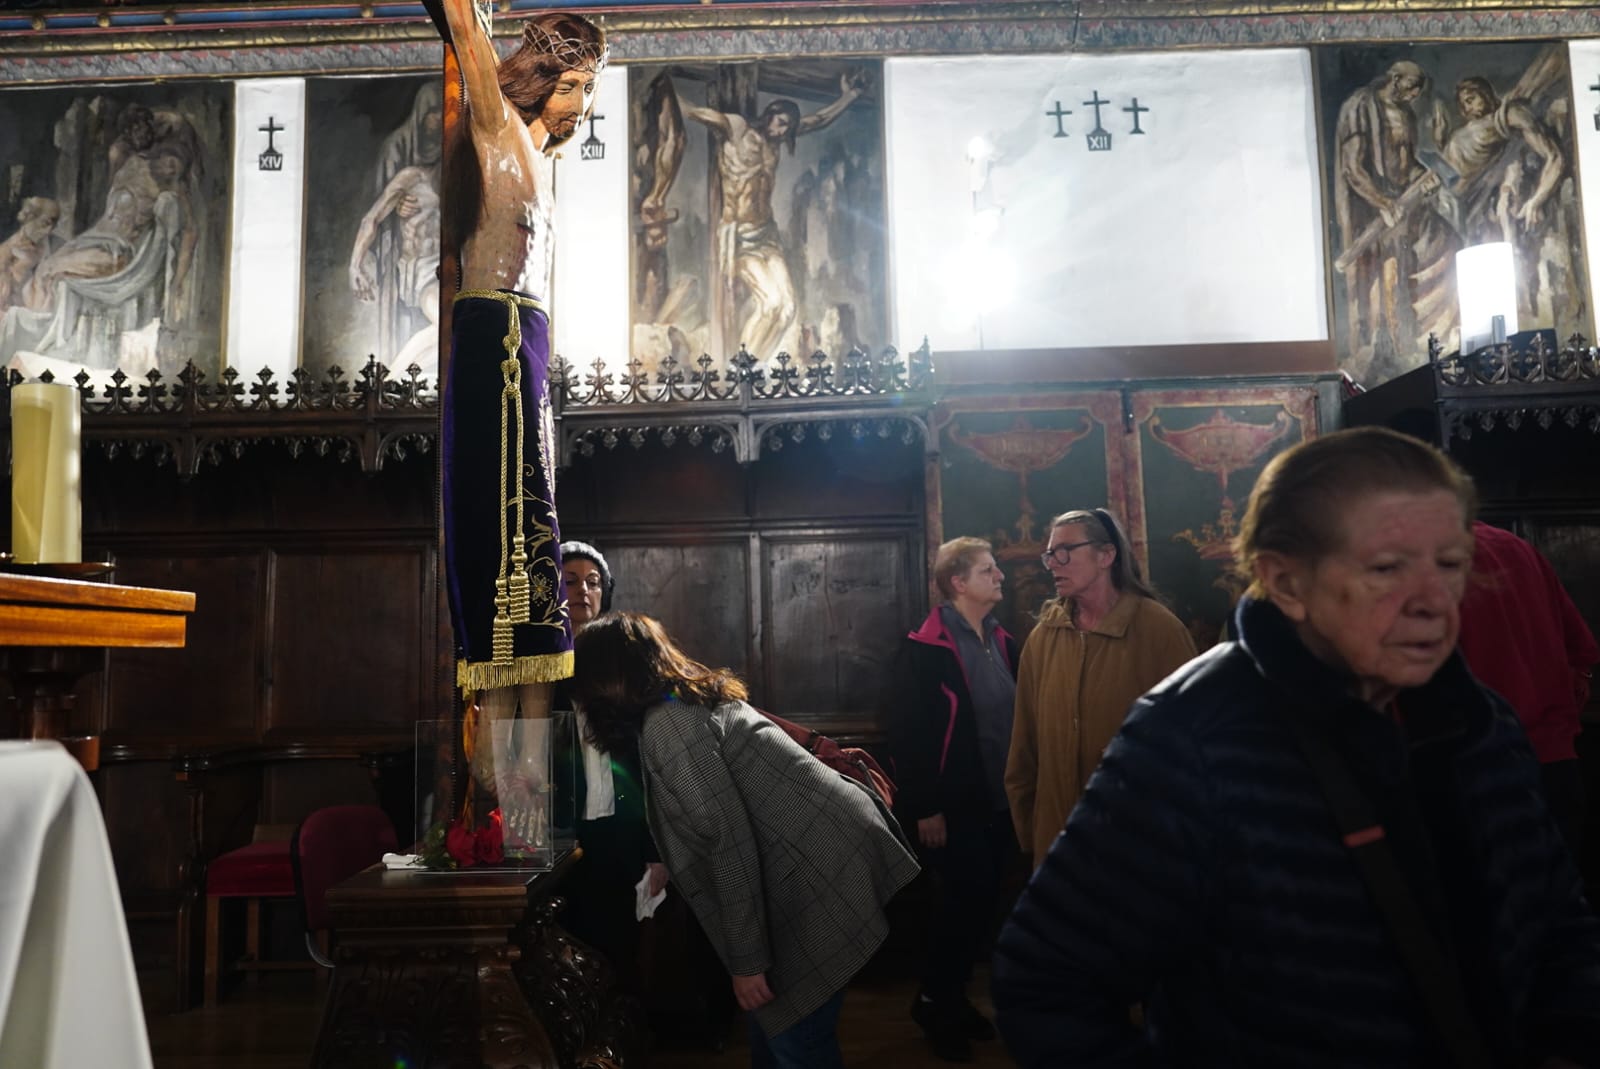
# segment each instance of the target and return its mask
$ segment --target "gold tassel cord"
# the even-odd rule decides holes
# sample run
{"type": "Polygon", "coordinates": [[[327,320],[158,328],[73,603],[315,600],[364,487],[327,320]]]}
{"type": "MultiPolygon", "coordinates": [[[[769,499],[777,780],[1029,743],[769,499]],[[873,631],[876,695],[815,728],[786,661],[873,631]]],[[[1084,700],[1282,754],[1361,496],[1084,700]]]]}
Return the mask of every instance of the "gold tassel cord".
{"type": "Polygon", "coordinates": [[[519,309],[525,307],[545,312],[541,302],[507,291],[470,289],[457,292],[456,301],[470,298],[495,300],[505,307],[507,326],[502,342],[506,356],[500,363],[503,383],[500,401],[500,481],[497,507],[500,517],[500,556],[495,588],[496,613],[491,627],[492,665],[504,667],[514,663],[512,626],[531,621],[531,605],[524,526],[525,518],[520,476],[525,446],[524,414],[522,404],[522,370],[519,354],[522,339],[519,309]],[[514,495],[510,470],[514,456],[518,477],[514,495]]]}
{"type": "Polygon", "coordinates": [[[507,592],[508,580],[500,577],[496,584],[497,594],[494,600],[496,611],[492,626],[492,663],[496,665],[511,665],[514,660],[513,635],[512,624],[508,609],[510,599],[507,592]]]}
{"type": "MultiPolygon", "coordinates": [[[[514,365],[513,382],[508,382],[509,400],[514,412],[515,456],[517,464],[515,493],[513,497],[515,514],[513,526],[515,545],[512,555],[513,571],[511,579],[512,597],[511,611],[513,623],[527,623],[531,617],[528,587],[524,500],[522,480],[525,452],[525,414],[522,407],[521,376],[521,365],[516,356],[517,349],[511,348],[512,340],[508,334],[508,363],[514,365]]],[[[516,346],[520,349],[520,321],[517,330],[516,346]]]]}

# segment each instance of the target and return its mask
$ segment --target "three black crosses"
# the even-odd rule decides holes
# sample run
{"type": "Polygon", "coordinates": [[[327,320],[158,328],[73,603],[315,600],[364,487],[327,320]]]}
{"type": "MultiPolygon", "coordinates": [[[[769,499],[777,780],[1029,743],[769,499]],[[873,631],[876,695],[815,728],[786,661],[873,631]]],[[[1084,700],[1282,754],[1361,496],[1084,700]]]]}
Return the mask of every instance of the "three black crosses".
{"type": "MultiPolygon", "coordinates": [[[[1091,100],[1082,102],[1083,106],[1093,107],[1095,114],[1095,128],[1085,135],[1090,151],[1108,151],[1112,149],[1112,134],[1104,129],[1100,110],[1113,101],[1101,99],[1096,88],[1091,100]]],[[[1045,112],[1046,116],[1056,118],[1056,130],[1053,137],[1060,138],[1069,136],[1064,126],[1064,118],[1074,112],[1063,108],[1058,99],[1053,109],[1045,112]]],[[[1130,133],[1134,135],[1144,135],[1140,122],[1141,113],[1148,112],[1150,108],[1139,105],[1137,97],[1133,97],[1131,106],[1120,109],[1132,115],[1133,127],[1130,133]]]]}

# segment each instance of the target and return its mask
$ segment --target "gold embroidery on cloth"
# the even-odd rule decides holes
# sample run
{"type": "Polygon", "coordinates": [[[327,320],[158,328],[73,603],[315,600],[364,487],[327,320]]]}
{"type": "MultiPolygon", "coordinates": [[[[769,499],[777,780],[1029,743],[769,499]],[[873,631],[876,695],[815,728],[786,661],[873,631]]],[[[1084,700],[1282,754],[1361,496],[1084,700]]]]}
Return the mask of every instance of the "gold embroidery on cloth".
{"type": "MultiPolygon", "coordinates": [[[[506,353],[500,364],[503,382],[500,405],[500,475],[498,508],[501,518],[501,546],[494,601],[496,612],[491,629],[492,666],[507,670],[520,662],[538,658],[514,658],[512,625],[531,623],[549,627],[549,618],[533,621],[529,583],[525,502],[531,498],[522,487],[525,458],[525,415],[522,403],[522,369],[519,353],[522,339],[519,308],[531,308],[548,315],[541,301],[501,290],[468,289],[457,292],[456,301],[471,298],[497,301],[505,307],[507,326],[502,345],[506,353]],[[516,492],[512,493],[512,456],[515,460],[516,492]]],[[[541,541],[553,539],[553,530],[549,525],[534,524],[541,541]]],[[[544,430],[549,400],[541,396],[537,417],[544,430]]],[[[497,685],[504,686],[523,681],[542,681],[534,676],[497,685]]],[[[549,451],[549,442],[541,442],[540,454],[549,451]]],[[[457,676],[471,666],[462,661],[457,676]]]]}

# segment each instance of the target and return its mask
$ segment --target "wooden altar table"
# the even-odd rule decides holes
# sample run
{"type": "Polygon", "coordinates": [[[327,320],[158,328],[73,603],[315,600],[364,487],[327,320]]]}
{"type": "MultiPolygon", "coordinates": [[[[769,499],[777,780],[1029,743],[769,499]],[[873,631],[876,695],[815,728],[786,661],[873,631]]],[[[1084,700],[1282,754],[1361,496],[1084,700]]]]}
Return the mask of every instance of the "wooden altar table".
{"type": "Polygon", "coordinates": [[[637,1001],[618,993],[612,969],[602,956],[568,936],[554,922],[563,904],[556,892],[580,854],[567,852],[550,871],[493,870],[438,873],[373,867],[332,888],[326,896],[334,933],[334,974],[312,1060],[313,1069],[391,1069],[397,1065],[498,1069],[550,1067],[600,1069],[640,1064],[644,1033],[637,1001]]]}
{"type": "MultiPolygon", "coordinates": [[[[80,676],[101,668],[100,650],[107,647],[181,648],[186,642],[187,615],[195,608],[194,593],[128,586],[47,575],[0,572],[0,673],[8,677],[16,698],[20,723],[0,734],[36,739],[59,738],[90,772],[98,766],[98,736],[66,738],[75,684],[80,676]]],[[[74,565],[39,565],[37,569],[73,569],[74,565]]]]}

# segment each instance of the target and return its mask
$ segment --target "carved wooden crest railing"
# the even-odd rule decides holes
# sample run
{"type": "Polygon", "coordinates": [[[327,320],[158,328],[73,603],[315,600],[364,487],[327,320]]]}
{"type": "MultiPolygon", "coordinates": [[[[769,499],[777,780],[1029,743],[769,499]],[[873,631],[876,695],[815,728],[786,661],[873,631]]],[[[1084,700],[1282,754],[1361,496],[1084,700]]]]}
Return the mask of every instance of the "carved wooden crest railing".
{"type": "Polygon", "coordinates": [[[1514,430],[1531,420],[1544,429],[1558,422],[1600,434],[1600,352],[1581,335],[1573,334],[1562,348],[1554,346],[1539,332],[1522,349],[1505,342],[1465,354],[1443,354],[1437,339],[1430,339],[1429,356],[1439,412],[1441,436],[1446,444],[1453,437],[1469,439],[1476,430],[1490,431],[1501,425],[1514,430]]]}
{"type": "MultiPolygon", "coordinates": [[[[783,353],[766,365],[741,349],[720,372],[706,355],[687,367],[669,357],[652,373],[636,358],[615,374],[599,359],[585,370],[556,357],[550,373],[562,463],[625,443],[638,447],[653,436],[669,447],[679,441],[720,451],[731,447],[741,464],[810,435],[895,436],[933,448],[926,417],[932,402],[933,366],[927,341],[907,358],[890,346],[876,356],[859,347],[836,359],[819,351],[803,362],[783,353]]],[[[119,371],[99,382],[83,371],[75,379],[82,397],[84,439],[110,456],[125,454],[175,466],[182,477],[261,445],[283,445],[295,458],[307,453],[358,462],[365,472],[432,451],[438,438],[439,390],[413,365],[400,377],[372,358],[353,377],[335,365],[319,376],[301,367],[283,380],[264,368],[249,380],[228,366],[214,380],[191,363],[170,382],[155,370],[136,380],[119,371]]],[[[14,371],[0,378],[0,424],[9,450],[10,390],[24,378],[14,371]]]]}
{"type": "Polygon", "coordinates": [[[552,368],[552,393],[559,418],[562,464],[623,443],[639,448],[653,435],[669,448],[680,440],[720,451],[731,448],[741,464],[758,459],[762,450],[781,450],[785,440],[799,442],[812,433],[825,440],[842,431],[856,438],[897,436],[907,443],[920,439],[928,451],[934,448],[926,417],[932,400],[933,366],[927,341],[907,359],[891,346],[875,357],[864,348],[853,349],[837,360],[818,350],[803,362],[781,352],[769,367],[741,348],[721,373],[704,354],[690,368],[668,356],[652,374],[635,358],[618,374],[611,374],[602,361],[585,371],[558,360],[552,368]]]}
{"type": "MultiPolygon", "coordinates": [[[[249,382],[229,366],[213,381],[191,363],[169,384],[157,370],[136,381],[118,370],[98,388],[85,371],[75,377],[83,399],[83,438],[113,456],[125,453],[175,465],[181,476],[195,475],[202,466],[241,456],[251,446],[279,442],[297,457],[305,453],[359,461],[364,471],[377,471],[387,462],[431,451],[437,436],[437,396],[415,370],[405,378],[393,378],[384,366],[371,359],[352,379],[336,365],[319,377],[301,367],[283,381],[264,368],[249,382]]],[[[10,387],[24,380],[13,370],[0,384],[0,425],[10,426],[10,387]]]]}

